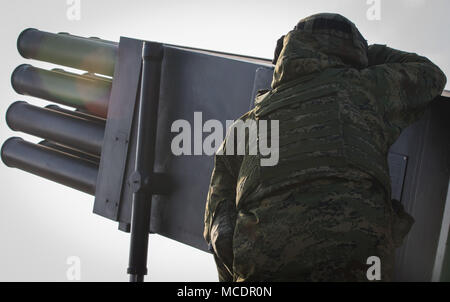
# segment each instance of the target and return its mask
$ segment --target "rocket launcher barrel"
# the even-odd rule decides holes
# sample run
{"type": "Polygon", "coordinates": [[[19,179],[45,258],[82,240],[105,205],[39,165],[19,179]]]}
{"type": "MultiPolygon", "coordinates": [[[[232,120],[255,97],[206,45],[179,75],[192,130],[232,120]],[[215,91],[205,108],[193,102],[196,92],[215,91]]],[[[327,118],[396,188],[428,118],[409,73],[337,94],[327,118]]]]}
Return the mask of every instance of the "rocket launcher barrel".
{"type": "Polygon", "coordinates": [[[100,155],[105,131],[103,125],[78,116],[56,111],[51,109],[34,106],[24,102],[20,101],[12,104],[7,111],[6,118],[8,126],[15,131],[19,131],[61,144],[91,154],[98,156],[100,155]]]}
{"type": "Polygon", "coordinates": [[[56,143],[50,141],[44,140],[40,142],[38,144],[59,151],[66,153],[83,160],[88,161],[94,164],[98,167],[99,166],[100,158],[99,156],[92,155],[79,150],[56,143]]]}
{"type": "Polygon", "coordinates": [[[102,125],[104,128],[106,124],[106,120],[96,116],[77,110],[71,110],[63,108],[57,105],[52,104],[45,106],[46,109],[50,109],[54,111],[56,111],[67,114],[79,117],[85,120],[91,121],[101,125],[102,125]]]}
{"type": "Polygon", "coordinates": [[[20,35],[17,41],[17,47],[20,54],[25,58],[38,60],[82,70],[105,75],[112,76],[114,72],[114,67],[118,53],[118,44],[116,43],[95,38],[84,38],[63,33],[58,34],[50,33],[31,28],[23,31],[20,35]]]}
{"type": "Polygon", "coordinates": [[[17,168],[44,178],[48,179],[91,195],[95,195],[95,190],[98,171],[98,167],[94,164],[66,153],[61,152],[45,146],[31,143],[16,137],[7,140],[3,145],[1,151],[1,157],[3,162],[9,167],[17,168]]]}
{"type": "Polygon", "coordinates": [[[46,100],[68,106],[73,107],[103,118],[107,116],[108,105],[111,92],[111,81],[101,80],[67,72],[55,71],[51,71],[35,67],[28,64],[24,64],[17,67],[12,74],[11,81],[13,87],[16,92],[23,95],[28,95],[46,100]]]}

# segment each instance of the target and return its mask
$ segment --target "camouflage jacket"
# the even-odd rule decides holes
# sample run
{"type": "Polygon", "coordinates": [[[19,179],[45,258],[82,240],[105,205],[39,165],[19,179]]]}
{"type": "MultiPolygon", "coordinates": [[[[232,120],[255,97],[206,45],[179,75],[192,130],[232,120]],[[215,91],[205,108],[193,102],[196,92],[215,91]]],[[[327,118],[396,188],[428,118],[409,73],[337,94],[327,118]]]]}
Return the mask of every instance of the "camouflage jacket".
{"type": "MultiPolygon", "coordinates": [[[[279,120],[279,163],[270,167],[260,167],[261,155],[216,155],[206,206],[204,236],[207,242],[212,244],[220,274],[232,273],[232,263],[233,259],[232,244],[234,225],[239,212],[257,207],[261,199],[303,182],[326,177],[343,177],[352,169],[363,171],[386,188],[386,195],[390,196],[390,181],[387,160],[388,151],[403,129],[415,121],[428,103],[442,92],[446,82],[445,76],[440,69],[425,57],[393,49],[383,45],[364,46],[351,32],[347,37],[341,33],[326,32],[312,34],[304,28],[291,31],[284,37],[283,46],[275,68],[271,90],[256,97],[254,109],[245,114],[240,120],[279,120]]],[[[221,148],[226,148],[227,137],[221,148]]]]}

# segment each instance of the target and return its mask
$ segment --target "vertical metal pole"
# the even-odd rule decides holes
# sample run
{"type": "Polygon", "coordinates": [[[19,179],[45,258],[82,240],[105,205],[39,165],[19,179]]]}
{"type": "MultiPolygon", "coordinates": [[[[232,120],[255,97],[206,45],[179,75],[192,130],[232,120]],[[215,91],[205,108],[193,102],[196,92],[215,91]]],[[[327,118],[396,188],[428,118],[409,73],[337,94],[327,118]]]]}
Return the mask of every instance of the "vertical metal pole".
{"type": "Polygon", "coordinates": [[[136,150],[135,170],[131,177],[130,182],[134,192],[133,197],[130,250],[128,274],[131,282],[143,282],[147,271],[148,238],[150,229],[151,203],[152,193],[149,188],[152,181],[155,153],[157,117],[162,56],[163,52],[161,44],[149,42],[144,42],[142,53],[142,69],[140,89],[140,96],[138,104],[137,121],[136,150]]]}

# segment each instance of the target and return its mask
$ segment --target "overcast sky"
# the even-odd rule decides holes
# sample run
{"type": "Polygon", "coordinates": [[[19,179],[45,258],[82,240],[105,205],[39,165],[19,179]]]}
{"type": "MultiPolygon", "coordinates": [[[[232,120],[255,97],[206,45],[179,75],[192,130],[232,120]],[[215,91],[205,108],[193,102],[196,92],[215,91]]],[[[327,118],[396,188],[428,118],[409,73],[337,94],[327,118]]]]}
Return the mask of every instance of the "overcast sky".
{"type": "MultiPolygon", "coordinates": [[[[357,0],[235,1],[113,0],[81,0],[80,20],[69,20],[67,11],[71,6],[64,0],[17,0],[13,1],[1,1],[1,62],[0,85],[1,97],[0,116],[3,116],[10,103],[19,99],[43,106],[46,102],[16,95],[10,86],[10,74],[16,66],[25,62],[16,51],[16,38],[23,29],[30,27],[52,32],[68,32],[83,36],[94,36],[116,41],[123,36],[261,57],[271,58],[276,40],[294,26],[299,19],[318,12],[339,12],[356,24],[369,43],[378,43],[427,56],[450,75],[450,39],[447,32],[450,27],[450,0],[380,0],[380,11],[376,1],[357,0]]],[[[128,260],[129,235],[116,230],[117,224],[92,214],[93,197],[89,196],[0,164],[0,281],[66,281],[67,258],[74,255],[81,260],[82,281],[127,281],[126,269],[128,260]]],[[[149,262],[150,281],[217,281],[215,266],[211,256],[195,249],[152,234],[150,239],[149,262]]],[[[9,130],[3,118],[0,122],[0,142],[17,134],[9,130]]],[[[46,64],[32,63],[46,68],[46,64]]],[[[19,135],[32,141],[37,139],[19,135]]]]}

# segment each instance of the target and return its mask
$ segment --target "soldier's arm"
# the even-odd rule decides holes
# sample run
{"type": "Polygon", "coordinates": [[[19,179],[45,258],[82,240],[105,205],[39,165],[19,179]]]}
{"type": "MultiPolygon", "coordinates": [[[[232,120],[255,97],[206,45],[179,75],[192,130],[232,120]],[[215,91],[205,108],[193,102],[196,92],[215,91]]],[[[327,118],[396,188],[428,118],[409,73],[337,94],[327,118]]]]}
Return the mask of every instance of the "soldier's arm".
{"type": "Polygon", "coordinates": [[[206,240],[212,246],[219,274],[219,281],[232,281],[233,247],[232,243],[236,216],[235,202],[236,190],[236,177],[227,161],[226,155],[216,155],[214,169],[212,174],[211,181],[206,203],[204,236],[206,240]]]}
{"type": "Polygon", "coordinates": [[[371,45],[368,50],[370,79],[375,86],[377,96],[379,101],[384,104],[385,116],[390,123],[400,131],[407,126],[416,120],[427,104],[442,93],[446,83],[446,76],[435,64],[425,57],[391,48],[384,45],[371,45]]]}

